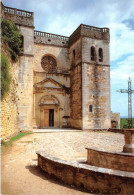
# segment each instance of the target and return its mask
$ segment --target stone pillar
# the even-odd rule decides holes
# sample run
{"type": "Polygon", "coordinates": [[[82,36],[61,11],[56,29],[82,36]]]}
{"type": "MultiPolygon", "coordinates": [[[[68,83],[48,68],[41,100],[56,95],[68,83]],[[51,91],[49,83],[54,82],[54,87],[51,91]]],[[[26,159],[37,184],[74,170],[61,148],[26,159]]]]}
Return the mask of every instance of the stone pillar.
{"type": "Polygon", "coordinates": [[[63,108],[59,108],[59,114],[60,124],[60,128],[62,128],[63,124],[63,117],[62,119],[63,115],[63,108]]]}
{"type": "Polygon", "coordinates": [[[123,152],[126,153],[134,153],[134,130],[131,130],[127,129],[129,130],[124,130],[124,136],[125,144],[123,148],[123,152]]]}
{"type": "Polygon", "coordinates": [[[19,112],[18,119],[18,124],[19,128],[21,131],[26,130],[32,130],[33,120],[33,59],[34,55],[33,55],[34,35],[34,27],[24,26],[19,26],[19,29],[24,38],[23,44],[24,44],[23,50],[23,54],[19,57],[19,65],[17,73],[18,75],[18,88],[17,95],[19,99],[18,105],[18,114],[19,112]]]}
{"type": "Polygon", "coordinates": [[[36,120],[35,111],[35,105],[36,107],[35,100],[35,93],[33,93],[33,127],[34,129],[37,128],[36,120]]]}

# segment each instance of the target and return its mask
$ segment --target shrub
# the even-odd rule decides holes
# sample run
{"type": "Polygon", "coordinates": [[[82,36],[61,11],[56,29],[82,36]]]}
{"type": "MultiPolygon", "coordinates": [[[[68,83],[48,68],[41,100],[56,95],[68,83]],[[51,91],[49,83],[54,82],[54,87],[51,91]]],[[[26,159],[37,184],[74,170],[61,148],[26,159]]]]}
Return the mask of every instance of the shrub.
{"type": "Polygon", "coordinates": [[[12,59],[12,60],[17,61],[18,59],[18,55],[20,55],[22,51],[23,45],[23,37],[18,30],[16,25],[11,21],[7,19],[2,19],[1,25],[2,35],[2,40],[8,47],[8,49],[11,55],[12,59]]]}
{"type": "MultiPolygon", "coordinates": [[[[128,126],[128,119],[126,118],[121,118],[120,121],[120,126],[121,130],[123,128],[128,128],[129,124],[128,126]]],[[[133,126],[134,128],[134,117],[132,120],[133,126]]]]}
{"type": "Polygon", "coordinates": [[[9,71],[9,62],[7,56],[3,53],[1,53],[1,97],[2,101],[3,99],[6,95],[10,88],[11,78],[9,71]]]}

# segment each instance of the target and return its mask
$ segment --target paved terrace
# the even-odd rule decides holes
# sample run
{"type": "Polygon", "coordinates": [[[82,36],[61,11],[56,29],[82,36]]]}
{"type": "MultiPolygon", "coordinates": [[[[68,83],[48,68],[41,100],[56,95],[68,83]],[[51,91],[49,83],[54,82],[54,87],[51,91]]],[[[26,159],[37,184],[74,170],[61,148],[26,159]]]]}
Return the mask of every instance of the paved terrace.
{"type": "Polygon", "coordinates": [[[34,133],[24,137],[15,142],[13,146],[6,151],[2,152],[2,194],[23,194],[27,195],[32,194],[37,195],[42,194],[49,195],[55,195],[61,194],[68,195],[79,195],[90,194],[85,192],[80,191],[73,186],[65,185],[54,179],[53,179],[46,174],[40,171],[37,166],[37,156],[35,152],[38,150],[43,150],[47,153],[55,157],[66,160],[73,161],[78,160],[82,160],[86,159],[86,152],[85,148],[89,147],[111,151],[121,152],[124,144],[124,134],[117,134],[110,132],[91,132],[75,131],[71,130],[66,132],[63,130],[60,131],[53,129],[48,133],[49,130],[47,128],[47,133],[42,133],[43,130],[39,130],[40,133],[34,133]]]}

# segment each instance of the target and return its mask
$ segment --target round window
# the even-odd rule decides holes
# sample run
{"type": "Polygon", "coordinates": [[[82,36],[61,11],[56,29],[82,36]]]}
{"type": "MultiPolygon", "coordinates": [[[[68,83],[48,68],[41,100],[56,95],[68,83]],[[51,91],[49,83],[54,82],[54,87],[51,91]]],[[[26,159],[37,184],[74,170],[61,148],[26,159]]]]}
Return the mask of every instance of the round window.
{"type": "Polygon", "coordinates": [[[49,73],[56,72],[57,64],[55,59],[51,56],[44,56],[41,61],[41,65],[44,70],[49,73]]]}

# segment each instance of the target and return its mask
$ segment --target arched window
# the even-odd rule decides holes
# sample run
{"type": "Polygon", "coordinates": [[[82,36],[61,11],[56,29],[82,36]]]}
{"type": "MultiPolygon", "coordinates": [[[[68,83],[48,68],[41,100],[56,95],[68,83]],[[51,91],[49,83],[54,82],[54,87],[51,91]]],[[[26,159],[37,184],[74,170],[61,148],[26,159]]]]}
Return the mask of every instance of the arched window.
{"type": "Polygon", "coordinates": [[[89,105],[89,112],[92,112],[93,108],[92,109],[92,105],[89,105]]]}
{"type": "Polygon", "coordinates": [[[55,59],[51,56],[47,55],[48,56],[44,56],[41,61],[41,65],[44,70],[49,73],[52,73],[56,72],[57,68],[57,64],[55,59]]]}
{"type": "Polygon", "coordinates": [[[99,62],[103,62],[103,52],[102,48],[99,48],[99,62]]]}
{"type": "Polygon", "coordinates": [[[94,61],[96,60],[96,54],[95,47],[92,46],[91,49],[91,60],[94,61]]]}
{"type": "Polygon", "coordinates": [[[75,50],[74,48],[73,53],[72,64],[74,67],[75,63],[75,50]]]}

